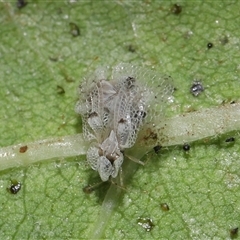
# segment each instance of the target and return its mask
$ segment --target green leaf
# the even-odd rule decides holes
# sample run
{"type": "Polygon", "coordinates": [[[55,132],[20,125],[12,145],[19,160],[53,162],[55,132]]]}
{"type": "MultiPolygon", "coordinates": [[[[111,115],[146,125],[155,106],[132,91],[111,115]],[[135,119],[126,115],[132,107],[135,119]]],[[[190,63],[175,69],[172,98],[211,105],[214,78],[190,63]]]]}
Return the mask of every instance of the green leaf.
{"type": "MultiPolygon", "coordinates": [[[[239,2],[219,1],[207,2],[181,1],[181,10],[174,2],[148,1],[135,2],[123,1],[58,1],[50,2],[29,0],[25,7],[18,9],[15,2],[0,2],[1,29],[0,34],[0,70],[1,74],[0,89],[0,135],[0,147],[41,139],[53,136],[62,136],[81,132],[81,122],[73,111],[77,96],[77,86],[85,75],[101,65],[115,65],[120,62],[126,62],[153,67],[156,71],[172,75],[176,89],[174,102],[166,111],[166,116],[172,116],[182,113],[215,106],[239,100],[239,43],[240,35],[239,2]],[[196,98],[188,92],[194,80],[200,80],[206,90],[196,98]],[[73,23],[79,28],[79,34],[73,33],[73,23]],[[213,43],[212,49],[207,47],[208,43],[213,43]]],[[[90,237],[125,239],[135,238],[156,239],[226,239],[232,237],[230,229],[239,227],[240,211],[240,184],[239,134],[234,132],[224,136],[216,136],[215,140],[193,143],[188,153],[184,152],[181,146],[164,149],[157,155],[153,152],[146,155],[147,162],[144,167],[135,165],[126,161],[125,171],[128,176],[125,190],[113,185],[108,191],[109,184],[98,187],[93,193],[88,195],[82,191],[82,187],[101,181],[96,173],[92,171],[82,158],[62,159],[1,172],[0,187],[1,239],[12,238],[20,239],[35,238],[92,238],[90,237]],[[11,184],[11,180],[21,181],[21,190],[15,195],[6,190],[11,184]],[[225,138],[234,136],[236,141],[232,143],[226,143],[225,138]],[[164,211],[161,207],[161,203],[167,203],[170,211],[164,211]],[[144,222],[150,226],[150,231],[145,231],[144,222]]]]}

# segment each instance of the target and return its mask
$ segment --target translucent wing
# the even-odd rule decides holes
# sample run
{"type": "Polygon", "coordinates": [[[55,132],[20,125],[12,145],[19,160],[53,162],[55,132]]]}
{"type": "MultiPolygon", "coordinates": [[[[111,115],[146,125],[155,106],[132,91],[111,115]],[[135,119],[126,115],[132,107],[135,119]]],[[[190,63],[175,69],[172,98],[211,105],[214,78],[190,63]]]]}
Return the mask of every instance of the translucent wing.
{"type": "Polygon", "coordinates": [[[112,115],[112,103],[114,96],[116,93],[112,85],[109,81],[106,81],[107,72],[107,68],[101,68],[97,70],[92,74],[88,77],[84,79],[83,83],[79,87],[80,96],[79,100],[76,105],[75,110],[78,113],[82,116],[83,124],[83,133],[85,138],[90,141],[94,139],[100,142],[107,138],[110,133],[111,129],[112,115]]]}
{"type": "Polygon", "coordinates": [[[120,90],[115,104],[114,119],[114,130],[116,133],[117,138],[120,146],[121,146],[122,149],[126,147],[128,140],[129,135],[131,131],[132,126],[130,112],[130,108],[129,95],[125,92],[122,90],[120,90]]]}
{"type": "Polygon", "coordinates": [[[147,122],[152,122],[155,118],[159,119],[163,115],[163,111],[166,106],[166,102],[170,100],[174,91],[173,82],[172,78],[168,75],[160,74],[152,70],[146,69],[147,68],[132,65],[130,64],[122,63],[113,68],[112,73],[112,79],[119,83],[124,81],[124,79],[131,77],[135,79],[138,86],[138,88],[136,88],[137,96],[139,96],[138,100],[140,101],[140,105],[144,105],[145,109],[146,117],[144,121],[147,122]]]}
{"type": "Polygon", "coordinates": [[[153,122],[155,117],[160,118],[167,99],[172,96],[173,88],[171,77],[164,75],[158,75],[153,71],[123,63],[115,67],[112,72],[112,78],[118,90],[118,100],[116,103],[114,120],[115,124],[114,128],[117,134],[121,148],[129,148],[133,146],[136,140],[139,131],[144,121],[147,122],[153,122]]]}
{"type": "Polygon", "coordinates": [[[128,79],[123,79],[124,82],[119,89],[115,104],[114,119],[114,130],[116,133],[118,140],[121,149],[130,148],[135,142],[137,135],[139,129],[142,123],[144,116],[143,112],[144,106],[143,101],[141,101],[142,97],[138,86],[135,82],[135,79],[131,78],[126,78],[128,79]]]}

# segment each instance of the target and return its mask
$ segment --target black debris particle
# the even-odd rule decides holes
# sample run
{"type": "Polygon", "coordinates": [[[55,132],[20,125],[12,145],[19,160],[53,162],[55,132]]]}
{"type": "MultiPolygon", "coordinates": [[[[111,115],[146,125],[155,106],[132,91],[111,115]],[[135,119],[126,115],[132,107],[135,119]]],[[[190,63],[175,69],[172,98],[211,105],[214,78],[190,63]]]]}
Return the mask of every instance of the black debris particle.
{"type": "Polygon", "coordinates": [[[141,226],[148,232],[150,232],[153,228],[155,225],[153,223],[152,219],[148,218],[138,218],[137,223],[137,224],[141,226]]]}
{"type": "Polygon", "coordinates": [[[136,49],[131,43],[130,46],[129,44],[127,48],[128,50],[128,51],[133,53],[137,50],[136,49]]]}
{"type": "Polygon", "coordinates": [[[230,235],[231,239],[234,239],[238,237],[238,229],[240,228],[237,227],[235,228],[230,229],[230,235]]]}
{"type": "Polygon", "coordinates": [[[184,143],[183,146],[183,150],[185,151],[189,151],[190,149],[190,145],[188,143],[184,143]]]}
{"type": "Polygon", "coordinates": [[[153,147],[153,150],[156,152],[154,153],[159,153],[162,147],[161,145],[155,145],[157,146],[153,147]]]}
{"type": "Polygon", "coordinates": [[[58,85],[57,86],[57,93],[60,94],[65,94],[65,92],[64,88],[58,85]]]}
{"type": "Polygon", "coordinates": [[[234,142],[235,140],[235,138],[234,137],[230,137],[228,138],[224,141],[229,143],[230,142],[234,142]]]}
{"type": "Polygon", "coordinates": [[[161,203],[160,205],[162,210],[165,211],[169,211],[170,209],[167,203],[161,203]]]}
{"type": "Polygon", "coordinates": [[[80,35],[80,30],[78,26],[74,23],[70,22],[69,24],[70,28],[70,32],[74,38],[75,37],[76,37],[80,35]]]}
{"type": "Polygon", "coordinates": [[[213,45],[210,41],[207,45],[207,48],[210,49],[214,46],[213,45]]]}
{"type": "Polygon", "coordinates": [[[11,180],[11,184],[10,187],[6,188],[8,189],[6,190],[12,194],[16,194],[20,191],[21,187],[21,183],[16,180],[11,180]]]}
{"type": "Polygon", "coordinates": [[[204,90],[204,88],[201,82],[199,81],[194,81],[194,83],[192,85],[190,89],[190,91],[192,94],[192,95],[196,97],[201,94],[204,90]]]}
{"type": "Polygon", "coordinates": [[[235,104],[236,102],[234,100],[229,103],[231,104],[235,104]]]}
{"type": "Polygon", "coordinates": [[[19,150],[20,153],[25,153],[27,151],[28,147],[26,144],[25,146],[21,146],[19,150]]]}
{"type": "Polygon", "coordinates": [[[171,12],[176,15],[179,15],[182,11],[182,6],[181,6],[178,4],[174,4],[171,9],[171,12]]]}
{"type": "Polygon", "coordinates": [[[17,0],[17,8],[21,9],[22,8],[26,6],[27,5],[27,1],[25,0],[17,0]]]}

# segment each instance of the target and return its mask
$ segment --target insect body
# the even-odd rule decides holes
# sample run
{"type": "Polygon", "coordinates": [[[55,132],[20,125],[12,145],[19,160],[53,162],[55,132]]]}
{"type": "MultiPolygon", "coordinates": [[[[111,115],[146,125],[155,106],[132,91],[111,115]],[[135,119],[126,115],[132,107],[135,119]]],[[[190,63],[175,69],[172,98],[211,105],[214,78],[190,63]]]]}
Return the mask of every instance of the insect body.
{"type": "Polygon", "coordinates": [[[107,181],[110,176],[116,178],[124,159],[123,151],[127,148],[131,148],[135,143],[139,131],[147,115],[148,104],[151,99],[155,97],[152,91],[138,80],[137,68],[123,64],[121,64],[112,69],[112,75],[109,80],[107,73],[110,69],[104,68],[98,69],[93,75],[85,79],[80,88],[80,98],[76,106],[76,112],[82,116],[83,124],[83,130],[84,138],[91,142],[90,146],[87,152],[87,161],[94,170],[98,171],[102,181],[107,181]]]}

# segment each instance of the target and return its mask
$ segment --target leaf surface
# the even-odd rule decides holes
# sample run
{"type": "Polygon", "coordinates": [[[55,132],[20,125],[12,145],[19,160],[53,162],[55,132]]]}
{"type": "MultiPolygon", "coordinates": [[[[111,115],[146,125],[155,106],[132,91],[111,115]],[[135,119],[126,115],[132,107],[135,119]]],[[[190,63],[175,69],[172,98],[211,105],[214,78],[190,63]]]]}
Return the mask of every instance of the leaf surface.
{"type": "MultiPolygon", "coordinates": [[[[0,147],[55,136],[74,134],[81,131],[81,122],[74,112],[74,106],[77,99],[77,87],[85,75],[101,65],[115,65],[122,61],[155,68],[159,72],[171,75],[176,89],[173,102],[166,112],[166,116],[173,116],[178,114],[239,100],[239,42],[240,36],[239,1],[218,1],[208,2],[182,1],[179,8],[174,2],[146,1],[137,2],[121,1],[56,1],[52,2],[30,1],[23,9],[18,9],[15,2],[0,2],[0,19],[1,23],[0,42],[0,70],[1,74],[0,89],[0,135],[0,147]],[[193,97],[189,90],[194,80],[201,80],[205,91],[197,97],[193,97]],[[74,24],[80,29],[80,36],[73,36],[72,32],[74,24]],[[212,48],[208,48],[208,43],[212,43],[212,48]]],[[[127,191],[121,191],[116,187],[107,193],[108,185],[100,186],[90,195],[83,193],[82,188],[89,183],[99,182],[99,177],[85,163],[85,158],[60,159],[27,167],[11,169],[1,172],[0,185],[1,239],[14,238],[18,239],[35,238],[89,238],[93,236],[101,238],[128,239],[132,238],[159,239],[225,239],[230,238],[229,230],[239,226],[240,212],[240,169],[238,133],[234,132],[226,136],[218,137],[214,140],[192,144],[189,153],[184,152],[181,146],[165,149],[157,155],[152,152],[146,156],[147,163],[144,167],[139,166],[126,185],[127,191]],[[21,182],[22,188],[15,196],[6,190],[14,179],[21,182]],[[150,218],[154,226],[148,232],[140,223],[150,218]],[[108,199],[114,205],[105,219],[101,212],[106,209],[108,199]],[[236,141],[232,143],[226,143],[225,138],[234,136],[236,141]],[[167,203],[170,211],[162,211],[161,203],[167,203]],[[95,234],[96,229],[102,230],[95,234]]],[[[130,170],[137,167],[129,165],[130,170]]]]}

